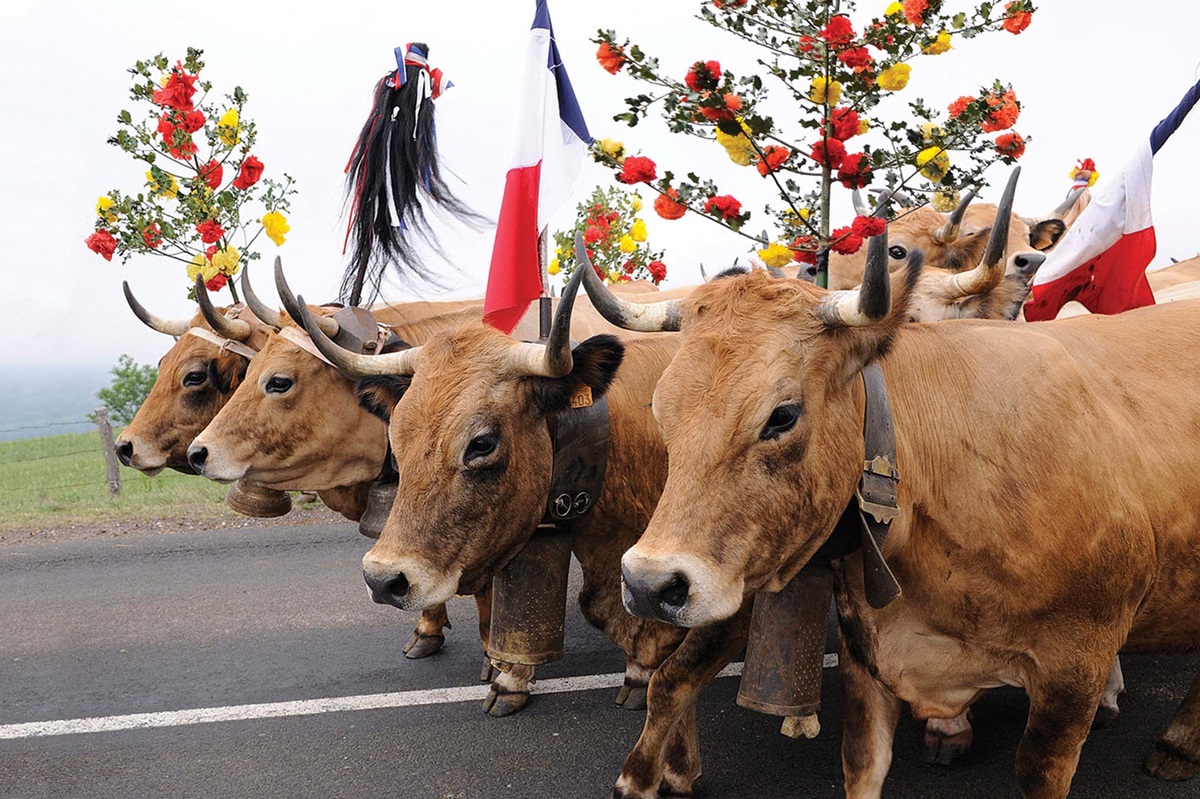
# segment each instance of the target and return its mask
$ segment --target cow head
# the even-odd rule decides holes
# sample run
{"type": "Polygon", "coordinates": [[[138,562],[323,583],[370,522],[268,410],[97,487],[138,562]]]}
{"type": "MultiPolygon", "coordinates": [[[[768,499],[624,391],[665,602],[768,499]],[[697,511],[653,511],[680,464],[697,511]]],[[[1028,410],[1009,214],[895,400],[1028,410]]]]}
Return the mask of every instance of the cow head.
{"type": "MultiPolygon", "coordinates": [[[[229,399],[246,374],[249,358],[224,348],[202,334],[207,333],[244,344],[252,350],[260,348],[274,328],[270,323],[278,317],[267,309],[252,306],[257,313],[214,308],[205,293],[201,312],[190,320],[167,320],[153,314],[141,305],[125,282],[124,290],[127,301],[136,316],[151,329],[175,337],[176,341],[159,362],[156,382],[134,418],[116,441],[117,456],[125,465],[153,475],[168,467],[188,474],[193,471],[187,460],[187,448],[192,441],[213,419],[229,399]]],[[[252,295],[247,276],[243,274],[243,290],[252,295]]]]}
{"type": "Polygon", "coordinates": [[[611,335],[594,336],[572,349],[569,340],[570,322],[579,275],[564,290],[547,343],[521,343],[490,327],[478,324],[461,327],[420,347],[391,355],[362,356],[337,349],[314,324],[307,328],[323,353],[343,369],[365,376],[358,387],[362,403],[389,421],[389,433],[401,486],[379,540],[363,559],[364,576],[375,601],[417,610],[445,601],[456,593],[472,593],[486,587],[492,576],[523,547],[542,518],[549,490],[553,456],[548,425],[549,417],[570,407],[571,398],[586,385],[597,398],[606,392],[623,357],[623,346],[611,335]]]}

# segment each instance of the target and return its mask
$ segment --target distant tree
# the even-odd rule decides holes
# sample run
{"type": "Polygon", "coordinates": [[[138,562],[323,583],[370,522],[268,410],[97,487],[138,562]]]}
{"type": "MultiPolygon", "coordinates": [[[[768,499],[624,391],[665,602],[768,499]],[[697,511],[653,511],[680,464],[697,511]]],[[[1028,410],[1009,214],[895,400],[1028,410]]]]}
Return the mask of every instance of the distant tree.
{"type": "Polygon", "coordinates": [[[99,389],[97,396],[109,410],[110,418],[115,425],[128,425],[148,395],[157,377],[158,371],[155,366],[138,364],[129,354],[121,354],[117,363],[109,372],[114,377],[110,386],[99,389]]]}

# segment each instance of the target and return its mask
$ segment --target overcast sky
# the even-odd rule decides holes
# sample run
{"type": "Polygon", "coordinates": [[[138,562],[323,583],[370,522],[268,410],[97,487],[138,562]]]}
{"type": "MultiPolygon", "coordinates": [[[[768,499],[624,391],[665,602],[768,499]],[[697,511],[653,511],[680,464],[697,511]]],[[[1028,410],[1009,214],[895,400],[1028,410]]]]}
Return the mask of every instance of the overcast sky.
{"type": "MultiPolygon", "coordinates": [[[[41,362],[112,363],[122,351],[154,363],[170,342],[136,322],[122,299],[120,280],[128,279],[143,302],[162,316],[191,316],[183,264],[147,255],[109,264],[85,248],[98,196],[113,188],[137,191],[144,170],[104,140],[116,130],[115,115],[129,103],[127,66],[157,52],[180,58],[189,45],[205,49],[206,76],[222,94],[238,83],[251,95],[245,114],[259,123],[256,153],[272,177],[285,170],[299,180],[287,244],[261,247],[266,263],[279,253],[295,286],[312,301],[332,299],[343,267],[342,170],[367,111],[373,84],[393,65],[392,46],[416,39],[430,43],[432,60],[456,86],[438,102],[438,127],[444,160],[466,183],[455,186],[476,209],[495,217],[516,122],[510,112],[519,89],[514,84],[534,9],[534,0],[465,0],[430,3],[347,0],[315,4],[214,0],[199,4],[117,0],[90,2],[3,0],[0,4],[0,210],[4,233],[4,307],[0,364],[41,362]]],[[[949,54],[915,61],[912,82],[899,98],[925,97],[935,108],[998,77],[1013,84],[1024,108],[1016,129],[1031,138],[1017,199],[1019,213],[1040,215],[1055,206],[1070,185],[1066,174],[1078,158],[1093,157],[1104,177],[1112,175],[1200,75],[1200,8],[1182,0],[1043,0],[1031,27],[1018,37],[1002,32],[958,44],[949,54]]],[[[771,200],[767,182],[729,162],[719,145],[672,136],[653,118],[632,130],[610,121],[640,84],[599,68],[589,38],[601,27],[632,38],[679,76],[696,59],[715,59],[739,73],[753,69],[755,53],[694,18],[696,0],[609,0],[599,3],[550,0],[556,36],[593,136],[613,136],[679,173],[693,168],[715,178],[758,214],[750,229],[760,230],[762,205],[771,200]]],[[[1197,112],[1155,159],[1154,214],[1159,240],[1158,264],[1198,253],[1194,195],[1200,178],[1200,119],[1197,112]]],[[[651,244],[664,248],[673,286],[699,281],[698,263],[721,267],[747,251],[746,241],[696,217],[670,222],[647,215],[651,244]]],[[[443,244],[462,274],[450,276],[453,297],[482,295],[493,234],[448,228],[443,244]]],[[[576,187],[577,199],[611,180],[608,171],[589,164],[576,187]]],[[[851,215],[848,196],[838,188],[834,203],[843,220],[851,215]]],[[[259,292],[275,297],[265,267],[260,264],[259,292]]],[[[558,212],[558,228],[572,224],[572,206],[558,212]]],[[[395,290],[389,299],[415,299],[413,290],[395,290]]],[[[861,2],[864,13],[887,3],[861,2]]]]}

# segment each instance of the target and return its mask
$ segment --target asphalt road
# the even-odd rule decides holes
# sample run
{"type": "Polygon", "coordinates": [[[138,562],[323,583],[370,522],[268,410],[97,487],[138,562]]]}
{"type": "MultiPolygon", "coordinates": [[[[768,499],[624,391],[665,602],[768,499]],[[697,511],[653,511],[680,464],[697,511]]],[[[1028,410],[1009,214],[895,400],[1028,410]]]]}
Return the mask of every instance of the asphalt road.
{"type": "MultiPolygon", "coordinates": [[[[0,725],[476,685],[480,663],[473,604],[459,600],[450,608],[454,627],[441,654],[421,661],[406,661],[400,654],[416,616],[370,603],[358,567],[367,543],[347,524],[186,533],[100,541],[13,545],[0,550],[0,725]]],[[[81,797],[365,797],[458,799],[607,797],[627,751],[640,733],[642,714],[613,706],[614,688],[536,696],[524,713],[503,720],[486,717],[476,701],[132,730],[0,740],[0,798],[81,797]]],[[[737,678],[721,679],[704,695],[700,713],[705,769],[696,797],[840,797],[840,699],[835,673],[827,669],[821,735],[816,741],[792,741],[777,734],[778,720],[736,707],[737,678]]],[[[1114,728],[1094,733],[1084,750],[1073,796],[1193,798],[1200,795],[1200,782],[1167,785],[1141,774],[1141,759],[1186,692],[1200,661],[1197,657],[1127,657],[1123,715],[1114,728]]],[[[921,725],[907,717],[900,726],[886,797],[1016,797],[1012,762],[1027,710],[1024,696],[1016,690],[998,690],[981,699],[976,708],[976,746],[960,765],[948,768],[922,763],[921,725]]],[[[621,671],[623,659],[572,607],[565,659],[540,669],[542,679],[621,671]]]]}

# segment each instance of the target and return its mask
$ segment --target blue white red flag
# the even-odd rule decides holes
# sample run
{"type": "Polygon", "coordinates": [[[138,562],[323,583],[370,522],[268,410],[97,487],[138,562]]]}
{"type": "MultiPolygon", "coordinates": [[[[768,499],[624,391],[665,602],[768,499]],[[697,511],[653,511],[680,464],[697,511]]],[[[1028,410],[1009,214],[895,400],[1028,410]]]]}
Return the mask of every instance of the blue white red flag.
{"type": "Polygon", "coordinates": [[[506,332],[511,332],[534,300],[542,294],[542,277],[538,259],[538,235],[547,225],[551,214],[571,196],[573,185],[592,142],[555,42],[546,0],[538,0],[522,77],[522,94],[515,115],[517,121],[516,140],[498,220],[485,300],[484,321],[506,332]]]}
{"type": "Polygon", "coordinates": [[[1200,83],[1196,83],[1170,114],[1155,127],[1148,140],[1141,143],[1133,158],[1116,178],[1099,186],[1091,202],[1049,255],[1034,278],[1031,297],[1023,309],[1028,322],[1053,319],[1065,303],[1075,299],[1093,313],[1112,314],[1155,303],[1145,272],[1156,251],[1156,243],[1150,205],[1154,156],[1200,99],[1200,83]]]}

